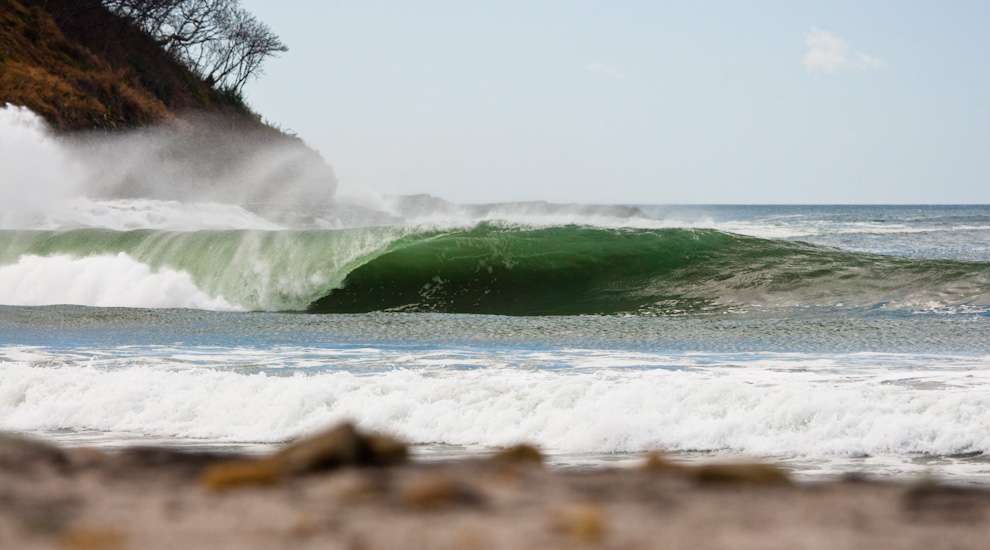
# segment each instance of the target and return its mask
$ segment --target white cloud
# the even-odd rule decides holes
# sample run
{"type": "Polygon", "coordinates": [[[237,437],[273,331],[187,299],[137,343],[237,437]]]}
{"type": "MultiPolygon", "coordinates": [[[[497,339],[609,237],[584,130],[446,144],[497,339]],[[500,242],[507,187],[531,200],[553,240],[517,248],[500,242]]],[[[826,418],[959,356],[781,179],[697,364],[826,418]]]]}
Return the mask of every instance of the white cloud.
{"type": "Polygon", "coordinates": [[[625,74],[619,68],[600,62],[591,62],[585,66],[585,70],[589,72],[605,76],[616,79],[621,79],[625,78],[625,74]]]}
{"type": "Polygon", "coordinates": [[[813,29],[805,36],[806,50],[801,63],[811,72],[818,72],[829,74],[847,70],[866,70],[878,68],[884,64],[883,60],[873,55],[862,52],[853,52],[844,39],[828,31],[813,29]]]}

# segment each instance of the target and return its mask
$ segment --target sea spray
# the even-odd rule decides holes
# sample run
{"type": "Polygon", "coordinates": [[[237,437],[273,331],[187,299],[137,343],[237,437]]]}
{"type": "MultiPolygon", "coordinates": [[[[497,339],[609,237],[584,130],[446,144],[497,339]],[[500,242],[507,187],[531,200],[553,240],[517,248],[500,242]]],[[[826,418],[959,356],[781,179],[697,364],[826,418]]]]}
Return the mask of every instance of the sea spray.
{"type": "Polygon", "coordinates": [[[321,216],[329,216],[333,209],[336,179],[330,166],[299,140],[287,138],[276,131],[228,118],[192,115],[153,127],[110,133],[95,132],[54,135],[41,118],[26,108],[9,105],[0,107],[0,227],[26,229],[87,227],[136,228],[142,219],[127,212],[131,207],[148,213],[140,227],[180,229],[231,228],[277,229],[284,225],[276,220],[306,224],[321,216]],[[178,202],[200,211],[200,216],[185,215],[174,207],[178,202]],[[126,220],[91,215],[101,210],[115,211],[126,220]],[[202,220],[212,211],[227,210],[222,219],[202,220]]]}
{"type": "Polygon", "coordinates": [[[64,208],[64,203],[78,192],[82,182],[82,169],[56,140],[50,136],[42,119],[26,108],[7,105],[0,108],[0,227],[28,227],[38,222],[46,210],[64,208]]]}

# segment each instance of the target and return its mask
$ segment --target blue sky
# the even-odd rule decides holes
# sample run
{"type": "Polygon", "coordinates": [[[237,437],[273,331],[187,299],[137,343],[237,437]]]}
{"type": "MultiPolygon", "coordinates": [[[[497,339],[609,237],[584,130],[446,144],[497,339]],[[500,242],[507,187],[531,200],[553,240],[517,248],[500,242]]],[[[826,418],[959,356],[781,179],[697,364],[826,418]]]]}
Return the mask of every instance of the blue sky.
{"type": "Polygon", "coordinates": [[[719,2],[463,1],[375,2],[241,0],[287,42],[291,51],[266,65],[266,74],[247,87],[248,101],[267,118],[297,132],[335,166],[342,185],[388,193],[429,193],[462,202],[542,199],[563,202],[646,203],[990,203],[990,2],[719,2]]]}

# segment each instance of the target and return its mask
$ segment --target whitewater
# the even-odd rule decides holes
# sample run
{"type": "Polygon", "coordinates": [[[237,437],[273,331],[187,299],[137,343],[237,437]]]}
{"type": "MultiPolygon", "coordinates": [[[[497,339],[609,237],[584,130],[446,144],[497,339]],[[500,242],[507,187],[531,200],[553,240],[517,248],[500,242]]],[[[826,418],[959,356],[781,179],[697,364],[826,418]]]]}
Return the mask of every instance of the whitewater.
{"type": "MultiPolygon", "coordinates": [[[[973,483],[990,483],[990,399],[990,206],[865,206],[575,205],[543,202],[459,205],[428,196],[390,197],[335,184],[336,202],[315,212],[276,198],[261,204],[249,193],[193,192],[137,194],[125,183],[168,172],[155,164],[157,141],[144,135],[96,148],[54,136],[31,111],[7,106],[0,115],[0,429],[43,435],[68,445],[152,443],[202,449],[263,449],[343,418],[409,439],[421,455],[438,459],[489,452],[498,446],[527,441],[543,446],[557,465],[587,467],[634,462],[642,453],[659,448],[680,459],[756,457],[779,462],[809,479],[857,469],[873,475],[935,475],[973,483]],[[109,163],[132,170],[125,177],[101,167],[109,163]]],[[[240,178],[264,167],[254,162],[218,188],[256,185],[240,178]]],[[[286,197],[314,192],[292,188],[286,197]]]]}
{"type": "Polygon", "coordinates": [[[773,354],[675,355],[566,349],[552,352],[527,350],[487,352],[459,349],[425,353],[386,347],[360,347],[351,349],[225,350],[163,348],[95,353],[69,360],[42,349],[0,348],[4,362],[0,408],[9,429],[58,432],[67,429],[128,437],[186,438],[198,441],[275,443],[339,420],[358,418],[368,428],[404,435],[416,441],[482,447],[533,441],[564,455],[644,452],[655,448],[701,452],[729,451],[760,456],[797,455],[847,458],[889,455],[948,456],[990,452],[990,436],[972,427],[990,422],[990,397],[983,390],[990,375],[980,368],[989,357],[954,357],[877,354],[773,354]],[[231,372],[248,364],[267,365],[250,374],[231,372]],[[195,368],[205,362],[229,368],[195,368]],[[843,372],[841,383],[828,373],[843,372]]]}

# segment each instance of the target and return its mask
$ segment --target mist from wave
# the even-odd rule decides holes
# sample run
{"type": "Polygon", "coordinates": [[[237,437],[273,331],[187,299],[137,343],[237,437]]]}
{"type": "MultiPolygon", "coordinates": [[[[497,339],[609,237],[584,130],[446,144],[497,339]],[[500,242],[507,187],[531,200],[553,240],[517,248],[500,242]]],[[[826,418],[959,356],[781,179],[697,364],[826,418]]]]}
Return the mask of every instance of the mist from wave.
{"type": "Polygon", "coordinates": [[[192,114],[157,126],[109,134],[96,132],[55,135],[40,117],[26,108],[9,105],[0,108],[0,227],[8,229],[70,229],[90,226],[115,229],[151,228],[192,230],[221,228],[275,230],[294,223],[314,223],[314,214],[332,206],[337,183],[331,167],[300,141],[284,138],[271,130],[238,126],[237,121],[192,114]]]}

